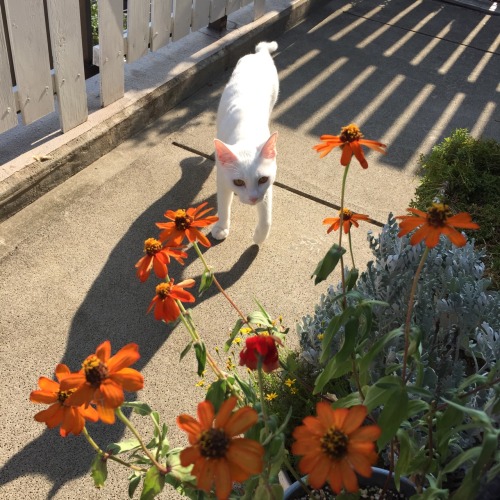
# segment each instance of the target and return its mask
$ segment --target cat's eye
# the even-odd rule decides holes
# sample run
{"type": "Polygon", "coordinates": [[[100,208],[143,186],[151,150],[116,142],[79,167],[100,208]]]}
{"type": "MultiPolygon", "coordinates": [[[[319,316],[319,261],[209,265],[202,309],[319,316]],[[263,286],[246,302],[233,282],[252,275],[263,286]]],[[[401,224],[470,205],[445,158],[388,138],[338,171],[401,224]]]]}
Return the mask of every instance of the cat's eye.
{"type": "Polygon", "coordinates": [[[233,181],[234,185],[240,187],[245,186],[245,182],[241,179],[236,179],[234,180],[233,181]]]}
{"type": "Polygon", "coordinates": [[[268,181],[269,177],[261,177],[260,179],[259,177],[258,183],[259,185],[264,184],[268,181]]]}

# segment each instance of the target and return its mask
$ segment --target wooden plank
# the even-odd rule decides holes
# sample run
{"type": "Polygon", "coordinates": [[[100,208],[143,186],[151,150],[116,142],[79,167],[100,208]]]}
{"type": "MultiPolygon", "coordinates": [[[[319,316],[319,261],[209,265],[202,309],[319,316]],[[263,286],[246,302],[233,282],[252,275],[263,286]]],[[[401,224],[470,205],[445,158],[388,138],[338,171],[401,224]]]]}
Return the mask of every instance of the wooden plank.
{"type": "Polygon", "coordinates": [[[254,20],[256,20],[263,16],[265,12],[265,0],[254,0],[254,20]]]}
{"type": "Polygon", "coordinates": [[[172,41],[176,41],[182,38],[190,33],[191,18],[192,12],[192,0],[174,0],[174,8],[173,6],[174,13],[173,22],[172,37],[172,41]]]}
{"type": "Polygon", "coordinates": [[[211,0],[194,0],[193,8],[192,25],[192,31],[196,31],[204,27],[208,26],[209,22],[210,8],[211,0]]]}
{"type": "Polygon", "coordinates": [[[148,48],[150,35],[149,23],[150,17],[150,0],[128,0],[127,23],[127,38],[128,44],[126,57],[128,63],[132,62],[143,56],[148,52],[148,48]]]}
{"type": "Polygon", "coordinates": [[[4,132],[18,125],[15,99],[13,90],[9,63],[5,36],[3,24],[3,17],[0,9],[0,133],[4,132]]]}
{"type": "Polygon", "coordinates": [[[227,3],[226,14],[228,15],[240,9],[241,7],[241,0],[228,0],[227,3]]]}
{"type": "Polygon", "coordinates": [[[123,37],[123,0],[98,0],[99,55],[100,80],[101,94],[101,103],[103,107],[108,105],[123,97],[124,93],[124,59],[123,48],[124,44],[123,37]]]}
{"type": "Polygon", "coordinates": [[[213,22],[221,18],[225,15],[227,1],[225,0],[211,0],[210,18],[210,22],[213,22]]]}
{"type": "Polygon", "coordinates": [[[172,23],[172,0],[152,0],[151,11],[151,50],[155,51],[169,43],[172,23]]]}
{"type": "Polygon", "coordinates": [[[6,15],[11,44],[13,63],[19,95],[21,115],[25,124],[29,124],[54,111],[54,103],[52,81],[50,70],[48,43],[45,26],[43,2],[39,0],[5,0],[6,15]]]}
{"type": "Polygon", "coordinates": [[[59,115],[62,131],[65,132],[86,121],[88,117],[87,97],[83,61],[83,56],[79,7],[79,0],[47,0],[47,4],[55,79],[55,85],[59,103],[59,115]]]}

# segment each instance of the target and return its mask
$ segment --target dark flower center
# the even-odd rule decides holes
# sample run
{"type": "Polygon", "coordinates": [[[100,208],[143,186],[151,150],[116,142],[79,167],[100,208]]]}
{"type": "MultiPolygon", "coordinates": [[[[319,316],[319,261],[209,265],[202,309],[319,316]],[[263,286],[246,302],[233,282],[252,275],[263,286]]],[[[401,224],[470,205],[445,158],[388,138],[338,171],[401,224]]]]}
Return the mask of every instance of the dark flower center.
{"type": "Polygon", "coordinates": [[[348,438],[346,434],[332,427],[327,431],[321,439],[321,445],[322,451],[332,459],[339,460],[343,458],[347,453],[348,438]]]}
{"type": "Polygon", "coordinates": [[[170,283],[160,283],[156,288],[156,293],[162,300],[166,298],[170,293],[172,284],[170,283]]]}
{"type": "Polygon", "coordinates": [[[57,394],[57,398],[60,404],[63,405],[68,397],[74,392],[76,391],[76,388],[65,391],[58,391],[57,394]]]}
{"type": "Polygon", "coordinates": [[[148,238],[144,243],[144,250],[148,255],[152,256],[159,252],[162,248],[162,245],[160,241],[156,239],[152,238],[148,238]]]}
{"type": "Polygon", "coordinates": [[[100,385],[108,376],[109,371],[105,363],[101,362],[101,360],[94,355],[90,355],[83,363],[83,368],[85,373],[86,381],[94,387],[99,387],[100,385]]]}
{"type": "Polygon", "coordinates": [[[212,428],[202,432],[199,440],[200,452],[203,457],[217,459],[225,456],[229,446],[230,439],[224,431],[225,430],[212,428]]]}
{"type": "Polygon", "coordinates": [[[434,203],[429,208],[427,212],[427,218],[428,222],[431,226],[438,227],[443,227],[446,223],[447,219],[452,215],[448,205],[440,203],[434,203]]]}
{"type": "Polygon", "coordinates": [[[346,208],[345,208],[341,211],[339,211],[339,217],[342,217],[342,212],[343,214],[343,220],[346,221],[350,220],[353,214],[354,213],[350,210],[346,208]]]}
{"type": "Polygon", "coordinates": [[[341,131],[340,138],[343,142],[351,142],[356,141],[362,138],[364,136],[363,135],[358,127],[354,124],[351,124],[345,127],[342,127],[341,131]]]}
{"type": "Polygon", "coordinates": [[[175,212],[175,223],[177,230],[184,230],[190,227],[191,224],[194,220],[194,218],[188,215],[185,210],[181,209],[180,209],[175,212]]]}

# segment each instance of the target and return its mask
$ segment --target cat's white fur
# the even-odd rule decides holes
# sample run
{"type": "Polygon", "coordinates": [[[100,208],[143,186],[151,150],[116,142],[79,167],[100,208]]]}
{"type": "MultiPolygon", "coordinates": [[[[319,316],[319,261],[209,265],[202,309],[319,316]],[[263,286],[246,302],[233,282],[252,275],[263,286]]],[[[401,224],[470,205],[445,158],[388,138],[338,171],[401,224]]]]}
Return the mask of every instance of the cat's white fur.
{"type": "Polygon", "coordinates": [[[278,96],[279,86],[277,70],[270,54],[277,50],[277,42],[260,42],[255,49],[255,54],[246,55],[239,60],[222,95],[217,114],[217,133],[215,141],[217,173],[217,199],[219,220],[212,229],[213,237],[220,240],[228,236],[230,227],[231,205],[235,192],[242,203],[258,206],[258,223],[254,233],[253,239],[256,244],[261,244],[269,235],[272,219],[272,186],[276,177],[276,148],[277,132],[270,134],[269,125],[270,115],[278,96]]]}

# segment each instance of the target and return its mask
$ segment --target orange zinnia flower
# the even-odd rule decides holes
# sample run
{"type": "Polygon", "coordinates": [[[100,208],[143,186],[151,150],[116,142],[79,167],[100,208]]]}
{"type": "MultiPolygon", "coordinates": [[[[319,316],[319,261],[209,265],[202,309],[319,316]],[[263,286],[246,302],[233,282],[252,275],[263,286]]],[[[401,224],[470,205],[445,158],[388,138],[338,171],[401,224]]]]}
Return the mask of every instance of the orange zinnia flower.
{"type": "Polygon", "coordinates": [[[177,417],[177,425],[188,434],[190,446],[181,451],[180,456],[182,466],[186,467],[193,464],[191,474],[197,478],[197,487],[206,492],[210,492],[215,482],[216,497],[220,500],[228,498],[231,491],[233,482],[243,482],[251,476],[262,472],[264,449],[261,444],[253,440],[237,436],[245,432],[257,422],[258,418],[257,412],[248,406],[243,407],[232,413],[237,401],[235,397],[231,397],[223,402],[217,414],[211,402],[206,400],[198,404],[198,420],[185,413],[177,417]]]}
{"type": "Polygon", "coordinates": [[[155,319],[170,322],[176,320],[180,314],[180,309],[175,300],[179,300],[182,302],[194,302],[195,298],[183,288],[190,288],[194,286],[195,282],[193,279],[188,279],[181,282],[177,285],[174,284],[174,279],[167,283],[160,283],[156,288],[156,295],[152,300],[147,311],[148,314],[154,306],[155,319]]]}
{"type": "Polygon", "coordinates": [[[181,244],[185,235],[190,242],[198,241],[206,247],[210,247],[211,245],[207,237],[196,228],[205,227],[218,221],[218,217],[214,216],[210,216],[202,218],[206,213],[210,212],[213,208],[202,210],[208,203],[204,202],[196,208],[180,209],[176,211],[168,210],[163,215],[174,222],[160,223],[156,223],[157,227],[164,230],[159,237],[161,241],[168,241],[169,245],[173,246],[177,246],[181,244]]]}
{"type": "Polygon", "coordinates": [[[415,245],[424,240],[427,247],[432,248],[436,246],[439,240],[440,235],[443,234],[449,238],[452,243],[458,247],[464,246],[466,242],[466,237],[454,228],[473,229],[478,229],[480,225],[472,222],[470,214],[463,212],[453,215],[450,210],[448,205],[441,203],[433,203],[426,212],[412,208],[406,209],[414,215],[406,215],[395,217],[402,220],[399,224],[400,228],[399,237],[403,236],[415,229],[419,228],[412,236],[410,240],[410,245],[415,245]]]}
{"type": "Polygon", "coordinates": [[[144,251],[147,255],[143,257],[136,263],[135,267],[138,268],[137,275],[142,282],[147,280],[152,269],[154,269],[156,275],[161,279],[165,279],[168,273],[168,266],[170,263],[170,257],[174,257],[182,266],[184,263],[183,258],[187,258],[187,254],[178,249],[167,246],[162,248],[162,244],[159,240],[152,238],[148,238],[144,243],[144,251]]]}
{"type": "MultiPolygon", "coordinates": [[[[68,406],[67,399],[75,389],[67,391],[61,390],[59,383],[46,377],[39,377],[38,384],[41,390],[32,391],[30,395],[30,401],[37,403],[51,404],[50,407],[37,413],[34,417],[36,421],[46,423],[48,428],[53,428],[60,424],[60,435],[65,437],[70,433],[77,435],[81,433],[85,425],[85,419],[95,422],[98,420],[98,415],[95,409],[90,406],[86,407],[82,406],[68,406]]],[[[55,371],[56,378],[60,382],[71,373],[69,369],[65,364],[58,364],[55,371]]]]}
{"type": "Polygon", "coordinates": [[[70,374],[62,380],[61,385],[62,390],[67,391],[74,390],[65,403],[69,405],[78,406],[85,404],[87,407],[91,402],[96,405],[99,418],[105,423],[112,424],[115,420],[114,409],[118,408],[124,401],[124,390],[134,392],[143,388],[144,382],[143,376],[136,370],[128,367],[140,358],[137,344],[129,343],[118,351],[112,358],[110,341],[106,341],[97,347],[95,354],[89,355],[82,364],[82,368],[79,372],[70,374]]]}
{"type": "MultiPolygon", "coordinates": [[[[359,227],[358,221],[361,220],[367,221],[370,220],[368,215],[360,214],[355,213],[348,209],[344,207],[343,212],[343,229],[346,234],[349,232],[351,226],[359,227]]],[[[340,210],[339,212],[339,217],[327,218],[323,220],[323,224],[330,225],[327,231],[328,234],[333,230],[338,230],[340,226],[340,220],[342,213],[340,210]]]]}
{"type": "Polygon", "coordinates": [[[332,151],[331,150],[338,146],[342,149],[341,161],[341,165],[346,166],[350,164],[353,154],[364,169],[368,168],[368,164],[365,158],[361,145],[363,145],[374,150],[385,154],[386,145],[376,141],[363,139],[363,135],[356,124],[351,124],[342,128],[339,136],[325,135],[320,136],[320,140],[324,142],[314,146],[313,149],[320,153],[320,158],[322,158],[332,151]]]}
{"type": "Polygon", "coordinates": [[[294,429],[293,436],[296,441],[292,444],[292,454],[302,456],[299,463],[299,468],[302,473],[307,474],[310,485],[315,489],[319,489],[328,481],[333,491],[338,494],[343,487],[350,492],[358,491],[358,482],[355,472],[364,477],[370,477],[372,472],[371,466],[377,462],[377,455],[374,442],[381,436],[381,429],[377,425],[361,426],[367,415],[367,409],[362,404],[348,408],[333,409],[327,402],[319,402],[316,407],[317,417],[309,416],[303,419],[303,425],[294,429]]]}

